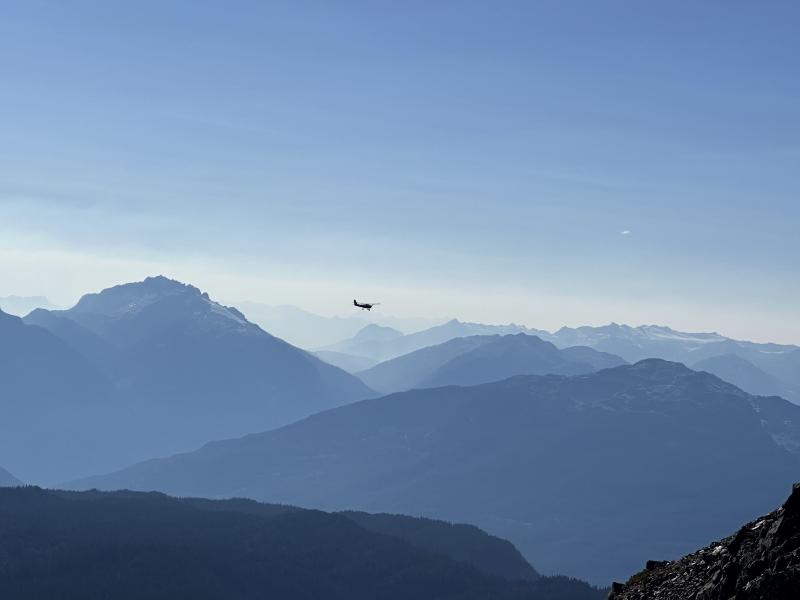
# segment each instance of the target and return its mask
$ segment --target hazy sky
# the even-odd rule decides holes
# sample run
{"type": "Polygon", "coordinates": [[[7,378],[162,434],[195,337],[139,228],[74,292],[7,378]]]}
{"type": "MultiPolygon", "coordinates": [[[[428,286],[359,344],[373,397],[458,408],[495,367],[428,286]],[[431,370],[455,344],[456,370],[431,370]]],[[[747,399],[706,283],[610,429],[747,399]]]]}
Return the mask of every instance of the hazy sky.
{"type": "Polygon", "coordinates": [[[46,295],[59,304],[72,303],[81,293],[160,272],[195,284],[220,299],[291,303],[325,314],[347,313],[352,297],[383,301],[382,310],[397,315],[449,316],[492,322],[521,322],[539,328],[610,322],[655,323],[755,339],[800,343],[800,2],[492,1],[238,2],[80,2],[23,0],[0,3],[0,294],[46,295]]]}

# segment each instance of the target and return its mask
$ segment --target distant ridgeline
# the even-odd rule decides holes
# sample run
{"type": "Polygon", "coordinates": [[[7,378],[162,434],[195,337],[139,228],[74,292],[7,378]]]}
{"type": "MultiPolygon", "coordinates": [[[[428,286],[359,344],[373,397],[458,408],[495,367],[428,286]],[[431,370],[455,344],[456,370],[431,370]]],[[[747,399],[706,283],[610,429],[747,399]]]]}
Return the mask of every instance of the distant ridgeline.
{"type": "Polygon", "coordinates": [[[391,515],[333,514],[241,500],[217,501],[171,498],[155,493],[57,492],[28,487],[0,489],[0,597],[18,600],[110,598],[121,600],[192,598],[235,600],[278,598],[282,600],[377,600],[437,599],[470,600],[601,600],[607,594],[571,578],[539,576],[509,543],[472,528],[391,515]]]}
{"type": "MultiPolygon", "coordinates": [[[[710,372],[750,393],[760,395],[778,395],[800,404],[800,347],[794,346],[733,340],[716,333],[687,333],[660,326],[645,326],[633,327],[615,324],[599,327],[562,328],[554,333],[513,324],[500,326],[452,321],[410,335],[390,334],[368,327],[352,338],[327,347],[326,351],[335,352],[340,365],[357,365],[353,357],[379,362],[404,357],[424,348],[440,345],[440,352],[425,354],[427,359],[446,356],[451,359],[463,351],[474,350],[476,345],[462,351],[456,346],[445,347],[445,342],[459,338],[523,334],[537,337],[562,349],[578,347],[589,348],[632,362],[650,358],[659,358],[683,363],[693,368],[710,372]]],[[[358,374],[366,381],[382,385],[389,369],[381,366],[358,374]]],[[[399,382],[389,382],[398,390],[397,383],[407,384],[410,378],[399,382]]],[[[416,379],[413,387],[425,383],[424,379],[416,379]]],[[[395,365],[396,370],[410,362],[395,365]]]]}
{"type": "MultiPolygon", "coordinates": [[[[366,383],[383,392],[396,391],[438,383],[436,378],[430,379],[436,368],[453,369],[445,383],[460,369],[466,371],[465,365],[446,367],[445,363],[458,357],[466,363],[467,357],[477,358],[477,347],[501,336],[524,334],[551,343],[560,349],[584,355],[571,357],[572,362],[581,362],[590,348],[622,362],[635,362],[648,358],[661,358],[682,363],[699,371],[708,371],[752,394],[782,397],[800,404],[800,348],[796,346],[747,342],[730,339],[716,333],[687,333],[653,325],[635,327],[613,324],[602,327],[562,328],[554,333],[515,325],[484,325],[477,323],[464,323],[454,319],[444,324],[412,334],[378,335],[374,328],[366,328],[353,338],[328,347],[328,351],[336,351],[338,364],[349,366],[358,364],[354,359],[386,361],[373,368],[366,367],[358,374],[366,383]],[[471,337],[472,342],[456,340],[471,337]]],[[[512,374],[535,374],[546,365],[540,363],[512,374]]],[[[496,358],[500,356],[499,345],[494,352],[496,358]]],[[[484,358],[488,358],[490,349],[486,347],[484,358]]],[[[605,364],[602,368],[617,365],[605,364]]]]}
{"type": "Polygon", "coordinates": [[[120,468],[143,459],[193,450],[208,442],[268,430],[324,410],[383,393],[444,385],[473,385],[521,374],[581,374],[654,355],[680,361],[716,374],[752,393],[800,399],[800,348],[735,341],[716,334],[685,334],[661,327],[612,326],[560,330],[553,334],[516,325],[497,326],[452,321],[408,335],[386,326],[368,325],[353,337],[315,355],[285,343],[247,320],[237,309],[220,305],[196,288],[161,276],[86,295],[71,310],[34,310],[22,320],[0,312],[0,399],[5,416],[0,425],[0,460],[22,480],[50,484],[120,468]],[[345,371],[359,371],[358,378],[345,371]]]}
{"type": "Polygon", "coordinates": [[[603,369],[627,364],[622,358],[586,347],[572,347],[559,350],[556,346],[535,336],[520,333],[501,335],[484,335],[455,338],[439,345],[427,347],[379,364],[357,374],[370,388],[382,393],[389,393],[416,388],[426,388],[450,385],[473,385],[506,379],[515,375],[554,374],[570,375],[588,373],[603,369]]]}
{"type": "Polygon", "coordinates": [[[40,296],[23,297],[12,295],[13,296],[0,297],[0,310],[13,315],[23,316],[38,308],[52,309],[56,308],[46,297],[40,296]]]}
{"type": "Polygon", "coordinates": [[[484,385],[413,390],[343,406],[269,432],[209,444],[195,452],[144,462],[115,473],[74,482],[73,488],[161,490],[179,496],[229,497],[234,495],[325,509],[401,513],[471,523],[513,542],[536,567],[547,573],[568,573],[602,585],[631,573],[648,556],[674,557],[688,552],[775,505],[800,470],[800,407],[780,398],[752,396],[708,373],[693,371],[681,364],[654,359],[580,375],[519,376],[484,385]]]}
{"type": "MultiPolygon", "coordinates": [[[[475,524],[514,543],[543,573],[569,573],[602,585],[631,573],[645,556],[677,557],[773,506],[800,468],[800,407],[780,397],[800,398],[800,347],[734,341],[717,334],[680,333],[664,327],[611,325],[545,332],[516,325],[496,326],[452,321],[411,334],[373,324],[315,356],[266,333],[236,309],[219,304],[194,287],[159,276],[86,295],[71,310],[35,310],[23,319],[0,312],[0,462],[17,477],[0,471],[0,485],[70,482],[72,488],[159,490],[181,496],[227,497],[240,496],[336,511],[409,514],[475,524]],[[318,357],[359,373],[356,377],[318,357]]],[[[399,521],[347,514],[362,526],[387,527],[390,535],[399,521]]],[[[452,555],[452,545],[432,550],[452,555]]]]}

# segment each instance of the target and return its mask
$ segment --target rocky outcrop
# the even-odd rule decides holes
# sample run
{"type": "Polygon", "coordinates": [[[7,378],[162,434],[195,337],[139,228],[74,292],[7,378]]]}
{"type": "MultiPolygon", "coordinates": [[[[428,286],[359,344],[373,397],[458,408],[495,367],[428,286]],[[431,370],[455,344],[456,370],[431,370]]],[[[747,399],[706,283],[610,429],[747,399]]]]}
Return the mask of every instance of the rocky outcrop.
{"type": "Polygon", "coordinates": [[[614,583],[608,599],[615,600],[793,600],[800,598],[800,483],[794,485],[792,493],[783,506],[773,512],[746,525],[733,535],[676,561],[648,561],[645,570],[635,575],[626,584],[614,583]]]}

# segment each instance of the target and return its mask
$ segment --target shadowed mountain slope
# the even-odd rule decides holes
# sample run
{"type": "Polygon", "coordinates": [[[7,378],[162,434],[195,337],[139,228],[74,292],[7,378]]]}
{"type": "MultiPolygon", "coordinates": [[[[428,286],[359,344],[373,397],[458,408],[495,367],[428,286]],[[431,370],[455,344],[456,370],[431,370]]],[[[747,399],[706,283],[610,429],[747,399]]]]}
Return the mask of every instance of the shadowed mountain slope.
{"type": "Polygon", "coordinates": [[[34,476],[59,478],[69,474],[89,473],[112,464],[98,459],[107,448],[114,444],[114,437],[104,433],[111,414],[109,400],[113,394],[113,386],[103,372],[71,347],[44,329],[24,324],[20,318],[0,312],[0,454],[6,467],[27,481],[34,476]]]}
{"type": "Polygon", "coordinates": [[[789,392],[779,379],[768,374],[737,354],[725,354],[707,358],[695,363],[692,368],[699,371],[707,371],[736,386],[758,395],[775,395],[786,396],[789,392]]]}
{"type": "Polygon", "coordinates": [[[422,386],[429,387],[452,385],[475,385],[504,379],[517,375],[541,375],[550,374],[573,375],[592,372],[604,367],[620,366],[626,362],[620,358],[586,348],[572,352],[559,351],[554,345],[535,336],[525,334],[507,335],[455,357],[439,368],[429,377],[421,382],[422,386]]]}
{"type": "Polygon", "coordinates": [[[455,338],[480,335],[501,335],[521,333],[539,334],[538,330],[529,330],[525,327],[513,324],[507,325],[486,325],[474,323],[466,323],[453,319],[441,325],[435,326],[425,330],[406,335],[402,335],[381,339],[374,338],[364,341],[359,341],[359,335],[323,349],[368,357],[380,361],[386,361],[426,347],[441,344],[455,338]]]}
{"type": "Polygon", "coordinates": [[[513,582],[483,572],[468,564],[408,544],[399,537],[370,532],[344,516],[312,511],[282,510],[240,511],[236,502],[183,501],[156,494],[120,493],[116,494],[51,492],[33,488],[0,489],[0,551],[4,566],[0,573],[0,595],[21,600],[55,597],[66,599],[96,597],[165,599],[170,598],[243,599],[272,597],[286,599],[442,599],[601,600],[600,592],[580,583],[552,581],[513,582]],[[561,595],[549,594],[548,585],[560,584],[561,595]]]}
{"type": "Polygon", "coordinates": [[[350,373],[356,373],[368,369],[377,364],[374,360],[366,357],[350,355],[337,352],[320,350],[312,353],[318,358],[329,364],[333,365],[350,373]]]}
{"type": "Polygon", "coordinates": [[[374,532],[401,538],[410,544],[444,555],[474,566],[486,572],[510,580],[538,580],[540,576],[511,543],[506,540],[487,534],[475,526],[463,524],[453,524],[443,521],[385,513],[373,514],[363,512],[347,511],[341,513],[364,528],[374,532]]]}
{"type": "MultiPolygon", "coordinates": [[[[84,296],[73,309],[61,311],[34,311],[19,328],[46,335],[104,376],[112,385],[113,399],[107,399],[108,410],[112,411],[97,429],[111,434],[115,442],[98,455],[101,459],[119,466],[155,454],[186,450],[213,439],[272,428],[322,410],[374,395],[359,379],[267,333],[245,319],[238,310],[218,304],[196,288],[160,276],[84,296]]],[[[51,396],[58,405],[83,417],[75,388],[86,379],[76,368],[54,367],[74,377],[75,385],[54,382],[51,396]]],[[[0,351],[16,352],[14,344],[0,337],[0,351]]],[[[86,467],[98,472],[97,465],[87,461],[86,467]]],[[[27,386],[35,384],[27,377],[27,386]]]]}
{"type": "MultiPolygon", "coordinates": [[[[541,577],[510,542],[488,534],[475,526],[464,524],[455,524],[438,520],[411,517],[397,514],[374,514],[352,511],[345,511],[339,513],[370,531],[402,539],[413,546],[452,558],[471,565],[485,573],[511,580],[535,580],[541,577]]],[[[240,498],[224,500],[212,500],[196,498],[182,498],[181,501],[206,510],[239,512],[269,517],[305,509],[286,504],[276,505],[240,498]]]]}
{"type": "Polygon", "coordinates": [[[411,391],[341,407],[271,432],[206,445],[196,452],[146,462],[113,474],[77,482],[76,487],[156,489],[182,495],[242,496],[334,510],[350,509],[411,514],[472,523],[513,542],[541,571],[566,573],[604,584],[634,570],[645,556],[677,557],[773,505],[800,468],[798,428],[800,408],[781,399],[753,397],[707,373],[694,372],[680,364],[651,360],[580,376],[523,376],[470,388],[451,387],[411,391]],[[740,485],[745,472],[749,485],[740,485]]]}
{"type": "Polygon", "coordinates": [[[470,336],[454,338],[438,345],[426,347],[378,364],[366,370],[360,372],[356,375],[372,389],[385,394],[419,387],[422,382],[430,378],[440,368],[455,357],[495,340],[497,336],[470,336]]]}
{"type": "Polygon", "coordinates": [[[521,334],[500,336],[474,336],[454,338],[442,344],[425,348],[385,362],[357,374],[370,387],[382,393],[388,393],[416,388],[449,385],[471,385],[495,381],[522,374],[577,374],[625,364],[619,357],[598,352],[590,348],[572,348],[561,350],[533,335],[521,334]]]}
{"type": "Polygon", "coordinates": [[[23,483],[16,478],[4,468],[0,467],[0,487],[6,487],[22,485],[23,483]]]}

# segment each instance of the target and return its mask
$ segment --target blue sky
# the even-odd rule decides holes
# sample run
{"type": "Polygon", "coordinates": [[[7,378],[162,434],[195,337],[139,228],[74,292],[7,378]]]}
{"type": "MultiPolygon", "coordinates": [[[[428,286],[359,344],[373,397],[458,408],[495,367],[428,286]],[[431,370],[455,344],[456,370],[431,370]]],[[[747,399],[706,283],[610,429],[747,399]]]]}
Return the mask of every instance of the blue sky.
{"type": "Polygon", "coordinates": [[[83,292],[159,272],[193,282],[220,299],[291,303],[325,314],[342,313],[353,295],[381,301],[391,314],[445,316],[494,322],[515,321],[542,328],[607,322],[656,323],[756,339],[800,343],[800,206],[797,187],[800,162],[799,4],[795,2],[332,2],[28,2],[3,2],[0,17],[0,294],[44,294],[65,305],[83,292]]]}

